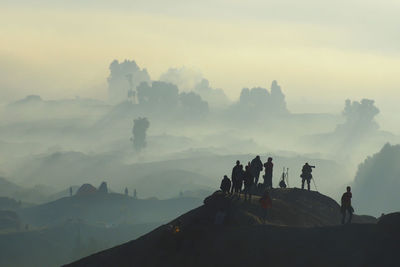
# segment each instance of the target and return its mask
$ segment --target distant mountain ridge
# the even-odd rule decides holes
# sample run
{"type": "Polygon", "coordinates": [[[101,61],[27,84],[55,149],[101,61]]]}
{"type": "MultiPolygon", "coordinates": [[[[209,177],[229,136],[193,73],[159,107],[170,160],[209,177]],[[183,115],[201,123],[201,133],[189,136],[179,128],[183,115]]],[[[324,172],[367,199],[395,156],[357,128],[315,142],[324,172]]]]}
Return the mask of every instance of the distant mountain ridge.
{"type": "Polygon", "coordinates": [[[150,199],[135,199],[131,197],[120,194],[112,193],[97,193],[85,195],[75,195],[71,197],[65,197],[51,202],[36,206],[19,210],[18,212],[22,220],[36,226],[43,226],[56,225],[70,219],[79,219],[92,224],[100,224],[102,225],[123,223],[127,221],[133,221],[137,223],[149,223],[167,221],[180,214],[189,210],[194,207],[201,205],[201,200],[197,198],[191,198],[187,197],[164,200],[150,199]]]}

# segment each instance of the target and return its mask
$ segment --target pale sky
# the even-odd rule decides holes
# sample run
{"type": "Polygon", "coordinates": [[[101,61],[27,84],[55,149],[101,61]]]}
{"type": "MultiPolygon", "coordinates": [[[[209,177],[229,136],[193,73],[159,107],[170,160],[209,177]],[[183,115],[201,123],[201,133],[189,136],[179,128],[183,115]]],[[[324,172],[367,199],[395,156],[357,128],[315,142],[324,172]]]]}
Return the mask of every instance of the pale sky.
{"type": "Polygon", "coordinates": [[[281,0],[277,1],[259,0],[201,0],[148,0],[144,1],[126,0],[107,1],[103,0],[30,0],[0,0],[0,102],[15,100],[29,94],[40,94],[45,98],[80,97],[107,98],[106,82],[109,63],[114,59],[134,59],[139,66],[147,69],[152,79],[156,79],[170,67],[186,67],[198,69],[209,80],[212,87],[223,88],[231,99],[237,99],[241,88],[258,86],[269,87],[272,80],[277,79],[291,104],[319,101],[324,104],[342,105],[346,98],[360,99],[364,97],[376,99],[379,106],[392,106],[392,113],[397,107],[400,86],[400,1],[361,1],[281,0]]]}

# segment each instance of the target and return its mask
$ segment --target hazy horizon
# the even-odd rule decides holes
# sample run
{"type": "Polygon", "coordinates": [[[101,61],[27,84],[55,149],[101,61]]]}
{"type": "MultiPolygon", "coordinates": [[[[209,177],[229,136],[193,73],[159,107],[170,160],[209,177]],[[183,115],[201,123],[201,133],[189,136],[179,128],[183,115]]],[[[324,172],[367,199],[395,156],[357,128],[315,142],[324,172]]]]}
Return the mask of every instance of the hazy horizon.
{"type": "Polygon", "coordinates": [[[332,112],[348,98],[355,99],[368,98],[377,100],[382,110],[386,109],[392,113],[398,111],[397,104],[390,100],[399,96],[400,71],[398,67],[400,58],[397,48],[400,42],[395,25],[400,22],[397,15],[400,5],[394,1],[283,1],[212,1],[199,2],[191,1],[115,1],[111,4],[105,1],[49,1],[4,1],[0,3],[2,14],[0,18],[0,34],[2,41],[0,45],[0,102],[14,101],[30,94],[37,94],[49,99],[83,97],[107,99],[106,77],[108,72],[108,64],[113,60],[134,59],[141,68],[146,68],[152,79],[156,80],[171,67],[178,68],[184,66],[197,70],[210,81],[212,88],[222,88],[231,100],[237,100],[241,89],[247,87],[268,87],[272,80],[278,80],[285,90],[289,107],[295,112],[314,111],[312,104],[320,103],[321,112],[332,112]]]}

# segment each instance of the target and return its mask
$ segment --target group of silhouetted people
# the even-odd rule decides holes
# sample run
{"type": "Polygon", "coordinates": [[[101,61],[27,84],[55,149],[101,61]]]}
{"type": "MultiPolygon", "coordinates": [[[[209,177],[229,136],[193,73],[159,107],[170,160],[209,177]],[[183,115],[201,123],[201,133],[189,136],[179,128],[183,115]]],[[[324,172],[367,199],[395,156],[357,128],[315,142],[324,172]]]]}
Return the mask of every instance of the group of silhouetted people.
{"type": "MultiPolygon", "coordinates": [[[[233,195],[243,193],[245,201],[251,201],[253,188],[262,186],[265,190],[263,195],[260,199],[261,206],[266,210],[271,206],[271,200],[268,191],[265,189],[272,189],[273,166],[272,157],[269,157],[267,161],[263,164],[258,154],[254,159],[249,162],[244,168],[238,159],[232,170],[231,180],[227,175],[223,177],[220,188],[224,193],[233,195]],[[263,184],[259,183],[260,173],[264,170],[265,172],[263,176],[263,184]]],[[[345,222],[346,213],[349,213],[349,218],[347,223],[351,223],[352,217],[354,210],[351,204],[352,193],[351,192],[351,188],[348,186],[346,191],[341,198],[341,202],[342,224],[346,223],[345,222]]],[[[310,192],[310,183],[313,178],[312,173],[312,169],[316,167],[305,163],[302,168],[300,177],[302,178],[301,187],[303,190],[306,182],[307,182],[307,188],[310,192]]],[[[283,173],[282,179],[278,185],[282,188],[286,188],[287,186],[285,182],[285,173],[283,173]]]]}
{"type": "MultiPolygon", "coordinates": [[[[251,189],[258,186],[259,184],[260,173],[264,170],[265,172],[263,176],[263,182],[261,185],[266,189],[272,189],[273,187],[272,181],[273,173],[273,166],[272,157],[269,157],[265,163],[263,163],[258,155],[244,167],[238,159],[235,165],[232,170],[231,180],[225,175],[221,183],[221,190],[226,193],[235,194],[244,193],[246,201],[248,195],[251,200],[251,189]]],[[[306,162],[302,169],[300,177],[302,178],[302,189],[304,189],[305,182],[307,182],[308,191],[310,189],[310,182],[312,178],[312,170],[316,166],[312,166],[307,163],[306,162]]],[[[280,188],[286,188],[287,186],[283,177],[279,184],[280,188]]]]}
{"type": "Polygon", "coordinates": [[[221,190],[226,193],[237,194],[244,193],[245,200],[251,199],[252,188],[258,185],[260,174],[265,167],[265,173],[263,176],[264,181],[263,185],[267,188],[272,188],[272,183],[273,165],[271,156],[267,159],[269,160],[263,164],[259,156],[257,156],[243,168],[243,166],[238,159],[235,165],[232,170],[231,180],[225,175],[221,183],[221,190]]]}

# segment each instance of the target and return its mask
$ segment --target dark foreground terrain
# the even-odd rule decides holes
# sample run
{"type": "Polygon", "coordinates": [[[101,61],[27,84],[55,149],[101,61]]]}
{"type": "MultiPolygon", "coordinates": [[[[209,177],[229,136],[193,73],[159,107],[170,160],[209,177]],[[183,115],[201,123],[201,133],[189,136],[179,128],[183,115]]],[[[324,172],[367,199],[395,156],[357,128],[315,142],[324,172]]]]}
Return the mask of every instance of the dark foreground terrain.
{"type": "Polygon", "coordinates": [[[160,227],[136,240],[127,243],[82,259],[67,266],[75,267],[82,266],[224,266],[399,266],[396,255],[400,242],[399,214],[392,214],[382,217],[377,224],[375,218],[367,216],[354,216],[354,224],[339,226],[340,218],[339,205],[333,200],[316,192],[309,192],[296,189],[276,189],[271,193],[273,200],[273,207],[266,221],[262,219],[262,211],[258,203],[258,197],[253,198],[251,203],[224,195],[218,192],[207,198],[204,205],[187,213],[168,224],[160,227]],[[225,215],[222,225],[216,224],[216,215],[219,211],[225,215]],[[179,226],[179,232],[173,231],[179,226]]]}

